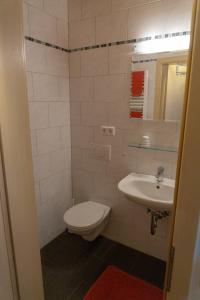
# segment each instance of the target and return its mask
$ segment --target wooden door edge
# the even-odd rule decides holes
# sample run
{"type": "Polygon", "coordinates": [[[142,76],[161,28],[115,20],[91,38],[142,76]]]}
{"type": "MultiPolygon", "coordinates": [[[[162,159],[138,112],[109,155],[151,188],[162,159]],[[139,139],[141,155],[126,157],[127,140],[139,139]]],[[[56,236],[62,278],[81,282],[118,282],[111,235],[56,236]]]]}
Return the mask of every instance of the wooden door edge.
{"type": "Polygon", "coordinates": [[[183,111],[182,115],[181,128],[179,143],[178,160],[177,165],[176,178],[176,182],[174,196],[174,205],[172,214],[170,238],[168,252],[167,268],[166,269],[164,289],[164,296],[163,300],[167,300],[167,295],[169,286],[169,279],[171,282],[171,278],[173,270],[173,266],[170,265],[172,249],[174,248],[173,241],[175,222],[177,206],[177,202],[179,187],[179,183],[181,171],[182,157],[183,151],[183,147],[185,131],[187,112],[188,107],[189,89],[190,82],[191,76],[191,68],[193,56],[193,48],[195,37],[195,27],[197,15],[197,8],[200,0],[194,0],[192,17],[191,36],[189,53],[187,65],[187,74],[185,91],[183,111]]]}

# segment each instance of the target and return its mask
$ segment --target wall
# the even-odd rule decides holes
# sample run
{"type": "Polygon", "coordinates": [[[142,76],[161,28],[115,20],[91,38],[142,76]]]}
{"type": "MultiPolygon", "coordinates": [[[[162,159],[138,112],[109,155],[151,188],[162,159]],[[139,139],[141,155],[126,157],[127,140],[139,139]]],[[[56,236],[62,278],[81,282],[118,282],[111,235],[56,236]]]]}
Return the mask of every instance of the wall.
{"type": "MultiPolygon", "coordinates": [[[[179,135],[179,124],[167,122],[145,121],[128,121],[128,102],[130,86],[129,77],[133,49],[131,44],[126,44],[74,52],[70,53],[70,92],[71,110],[72,144],[73,195],[76,203],[90,199],[99,201],[112,206],[112,213],[111,220],[105,234],[108,237],[157,257],[165,259],[167,250],[167,241],[169,226],[169,219],[160,221],[156,237],[149,234],[150,218],[147,214],[145,209],[130,202],[117,191],[117,182],[130,172],[137,172],[155,175],[157,166],[161,165],[165,166],[165,176],[175,178],[177,154],[130,149],[126,146],[132,141],[139,141],[142,135],[149,135],[152,141],[160,145],[177,146],[179,135]],[[108,162],[96,159],[90,144],[112,144],[112,159],[108,162]],[[106,137],[101,134],[100,125],[111,125],[116,127],[116,137],[106,137]]],[[[69,0],[69,45],[71,49],[147,36],[157,34],[190,30],[192,0],[139,1],[135,0],[69,0]]]]}
{"type": "MultiPolygon", "coordinates": [[[[41,246],[43,246],[65,229],[63,218],[64,213],[71,204],[71,154],[70,121],[69,88],[68,53],[52,47],[48,47],[42,44],[26,40],[26,63],[28,90],[30,120],[32,140],[32,150],[34,169],[35,185],[37,200],[39,227],[41,246]]],[[[67,0],[24,0],[24,32],[26,36],[64,48],[68,48],[68,19],[67,0]]]]}

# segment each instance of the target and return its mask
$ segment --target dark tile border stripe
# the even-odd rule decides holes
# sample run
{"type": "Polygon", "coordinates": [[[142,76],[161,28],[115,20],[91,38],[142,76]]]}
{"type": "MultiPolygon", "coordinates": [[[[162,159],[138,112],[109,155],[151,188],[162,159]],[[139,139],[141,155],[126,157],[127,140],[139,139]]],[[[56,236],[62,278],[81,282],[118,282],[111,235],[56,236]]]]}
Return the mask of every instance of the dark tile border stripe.
{"type": "Polygon", "coordinates": [[[132,39],[120,41],[113,42],[95,45],[82,47],[78,48],[70,49],[63,48],[57,45],[52,44],[47,42],[42,41],[38,39],[27,36],[25,36],[25,39],[39,44],[59,50],[69,53],[77,52],[80,51],[84,51],[94,49],[102,48],[120,45],[130,44],[134,43],[134,44],[150,40],[157,39],[165,39],[173,37],[181,36],[185,36],[190,35],[190,31],[186,31],[182,32],[178,32],[165,34],[161,35],[157,35],[153,37],[145,37],[136,39],[132,39]]]}
{"type": "Polygon", "coordinates": [[[27,36],[25,36],[25,39],[32,42],[43,45],[49,47],[59,50],[69,53],[70,51],[70,50],[63,48],[57,45],[52,44],[47,42],[42,41],[38,39],[27,36]]]}
{"type": "Polygon", "coordinates": [[[147,60],[142,60],[132,61],[133,64],[146,63],[151,62],[155,62],[158,60],[156,59],[145,59],[147,60]]]}

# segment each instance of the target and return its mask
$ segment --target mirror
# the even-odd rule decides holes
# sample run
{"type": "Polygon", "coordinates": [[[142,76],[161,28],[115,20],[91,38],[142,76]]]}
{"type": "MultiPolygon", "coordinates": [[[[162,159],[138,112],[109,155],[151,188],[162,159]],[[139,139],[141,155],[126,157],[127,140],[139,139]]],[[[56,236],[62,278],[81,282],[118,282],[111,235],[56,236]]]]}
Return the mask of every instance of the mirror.
{"type": "Polygon", "coordinates": [[[132,58],[131,77],[131,95],[129,105],[130,119],[162,120],[165,121],[180,121],[182,112],[184,96],[187,68],[187,54],[186,50],[181,52],[166,52],[154,54],[134,54],[132,58]]]}

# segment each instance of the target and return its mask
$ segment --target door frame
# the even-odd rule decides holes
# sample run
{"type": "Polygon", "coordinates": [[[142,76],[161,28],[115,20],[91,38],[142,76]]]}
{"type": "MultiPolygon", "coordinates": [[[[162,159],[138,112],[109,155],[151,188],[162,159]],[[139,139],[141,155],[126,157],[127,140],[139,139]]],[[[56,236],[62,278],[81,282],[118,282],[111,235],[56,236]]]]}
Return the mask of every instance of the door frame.
{"type": "Polygon", "coordinates": [[[197,300],[190,297],[190,291],[193,266],[193,262],[200,215],[200,201],[196,201],[200,198],[200,193],[199,188],[200,184],[198,171],[200,170],[200,141],[199,137],[200,123],[199,79],[200,77],[200,56],[199,52],[200,46],[200,0],[195,0],[194,2],[191,37],[191,44],[188,65],[188,72],[185,97],[185,104],[183,116],[179,149],[179,154],[176,181],[175,196],[175,205],[173,215],[168,265],[166,275],[164,300],[197,300]]]}
{"type": "MultiPolygon", "coordinates": [[[[9,216],[8,207],[8,203],[6,199],[6,191],[4,177],[1,149],[0,150],[0,209],[1,235],[3,236],[3,240],[1,240],[2,254],[3,252],[5,262],[3,270],[2,269],[1,272],[3,271],[4,275],[4,279],[7,281],[6,296],[10,295],[9,298],[10,299],[14,300],[18,300],[19,298],[19,293],[18,288],[16,271],[15,264],[13,247],[11,234],[9,216]]],[[[3,295],[4,299],[9,299],[7,298],[5,298],[5,295],[3,295]]]]}
{"type": "Polygon", "coordinates": [[[23,0],[1,0],[0,3],[0,115],[1,143],[4,177],[7,205],[9,213],[10,224],[18,287],[20,300],[43,300],[44,296],[42,274],[39,239],[35,196],[32,157],[28,101],[26,76],[25,61],[25,44],[23,28],[23,0]]]}

